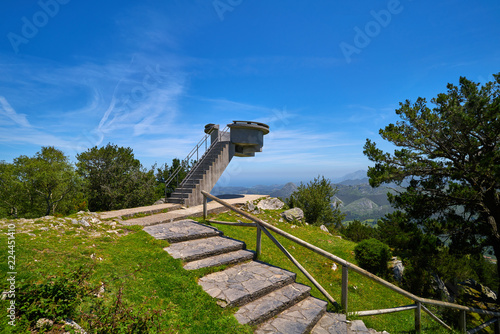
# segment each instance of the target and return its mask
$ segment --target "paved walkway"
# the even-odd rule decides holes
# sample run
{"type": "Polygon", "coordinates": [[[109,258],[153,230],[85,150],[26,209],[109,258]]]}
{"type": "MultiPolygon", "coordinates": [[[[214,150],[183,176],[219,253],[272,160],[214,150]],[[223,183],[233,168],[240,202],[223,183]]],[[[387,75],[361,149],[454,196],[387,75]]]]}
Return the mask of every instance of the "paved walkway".
{"type": "MultiPolygon", "coordinates": [[[[119,223],[123,225],[138,225],[145,226],[154,225],[166,222],[181,220],[190,217],[198,217],[203,215],[203,205],[199,205],[185,208],[177,204],[166,203],[166,204],[156,205],[136,208],[112,211],[100,213],[100,219],[107,219],[119,217],[130,217],[136,214],[152,214],[149,216],[125,220],[119,223]],[[169,212],[161,212],[167,208],[169,212]]],[[[221,195],[223,196],[217,196],[232,205],[241,204],[261,198],[270,196],[266,195],[221,195]]],[[[216,202],[210,201],[207,208],[208,213],[218,213],[229,210],[222,205],[216,202]]]]}

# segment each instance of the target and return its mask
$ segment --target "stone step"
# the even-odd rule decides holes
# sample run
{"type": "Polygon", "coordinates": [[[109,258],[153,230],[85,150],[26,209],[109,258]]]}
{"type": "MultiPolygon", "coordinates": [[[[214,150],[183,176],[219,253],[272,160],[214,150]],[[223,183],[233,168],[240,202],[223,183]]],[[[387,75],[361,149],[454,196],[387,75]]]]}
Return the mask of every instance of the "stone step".
{"type": "Polygon", "coordinates": [[[311,332],[311,334],[346,334],[348,333],[346,316],[343,314],[334,313],[326,312],[322,317],[316,325],[311,332]]]}
{"type": "Polygon", "coordinates": [[[242,324],[257,325],[267,320],[309,296],[311,287],[296,283],[292,283],[270,293],[260,298],[242,306],[239,309],[235,314],[236,319],[242,324]]]}
{"type": "Polygon", "coordinates": [[[188,198],[190,194],[191,193],[179,193],[175,192],[171,195],[170,199],[174,198],[181,199],[188,198]]]}
{"type": "Polygon", "coordinates": [[[143,230],[155,238],[158,239],[166,240],[170,243],[176,243],[184,241],[192,240],[217,236],[221,236],[222,232],[213,227],[201,224],[189,219],[168,223],[164,223],[145,227],[143,230]]]}
{"type": "Polygon", "coordinates": [[[166,251],[174,258],[189,262],[190,261],[198,260],[212,256],[239,250],[241,249],[245,249],[245,243],[240,241],[225,237],[216,236],[214,237],[193,240],[176,243],[163,249],[166,251]]]}
{"type": "Polygon", "coordinates": [[[175,198],[169,197],[167,200],[168,203],[177,204],[184,204],[184,199],[179,198],[175,198]]]}
{"type": "Polygon", "coordinates": [[[354,320],[347,325],[347,334],[389,334],[388,332],[384,331],[380,332],[370,328],[367,328],[363,321],[361,320],[354,320]]]}
{"type": "Polygon", "coordinates": [[[275,317],[268,320],[258,327],[255,333],[258,334],[271,333],[298,334],[309,333],[326,311],[327,302],[313,297],[309,297],[282,312],[275,317]]]}
{"type": "Polygon", "coordinates": [[[180,187],[179,187],[175,189],[174,193],[190,193],[192,192],[192,188],[180,187]]]}
{"type": "Polygon", "coordinates": [[[249,262],[237,265],[222,271],[210,274],[199,279],[198,284],[211,296],[223,300],[226,306],[240,306],[248,303],[284,286],[294,282],[296,274],[286,270],[256,261],[249,262]]]}
{"type": "Polygon", "coordinates": [[[368,334],[370,333],[368,329],[362,320],[354,320],[348,325],[348,329],[347,333],[349,334],[353,333],[352,334],[360,333],[358,334],[368,334]]]}
{"type": "Polygon", "coordinates": [[[235,264],[243,262],[254,259],[255,253],[251,251],[245,250],[238,250],[238,251],[227,253],[209,257],[204,259],[189,262],[184,265],[184,269],[191,270],[209,267],[219,266],[220,265],[235,264]]]}

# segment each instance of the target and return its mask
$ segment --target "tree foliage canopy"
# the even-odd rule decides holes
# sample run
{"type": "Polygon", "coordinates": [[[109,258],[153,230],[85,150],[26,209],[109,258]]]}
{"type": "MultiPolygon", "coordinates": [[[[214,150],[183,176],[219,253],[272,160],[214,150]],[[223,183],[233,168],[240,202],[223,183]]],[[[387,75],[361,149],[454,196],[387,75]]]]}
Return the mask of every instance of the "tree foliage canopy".
{"type": "Polygon", "coordinates": [[[78,163],[77,162],[78,171],[86,181],[85,185],[89,202],[89,209],[92,211],[104,211],[136,206],[153,203],[155,199],[155,179],[154,170],[147,171],[143,169],[139,160],[135,159],[132,149],[121,147],[108,143],[106,146],[99,148],[96,146],[88,150],[77,155],[78,163]]]}
{"type": "Polygon", "coordinates": [[[395,113],[402,119],[395,124],[390,124],[380,131],[382,138],[394,144],[397,148],[392,154],[381,151],[372,140],[367,139],[363,152],[375,165],[369,168],[368,174],[371,186],[377,186],[383,183],[394,182],[401,184],[405,180],[410,180],[406,192],[389,196],[390,201],[396,208],[405,210],[412,220],[422,225],[425,231],[436,235],[444,234],[450,237],[450,251],[475,253],[483,251],[485,246],[492,246],[498,258],[500,254],[500,74],[496,74],[493,81],[480,85],[461,76],[458,87],[448,83],[448,91],[430,100],[435,107],[430,109],[425,98],[418,98],[414,104],[406,100],[395,113]]]}
{"type": "Polygon", "coordinates": [[[288,205],[291,207],[300,207],[304,212],[305,221],[314,225],[328,225],[339,226],[344,217],[338,208],[332,208],[332,200],[337,191],[337,189],[332,186],[331,181],[323,176],[319,176],[305,186],[302,182],[288,200],[288,205]]]}
{"type": "Polygon", "coordinates": [[[22,155],[16,158],[12,164],[1,162],[0,167],[0,181],[2,188],[2,193],[0,197],[0,207],[4,207],[4,215],[21,216],[31,215],[40,216],[58,212],[67,212],[72,205],[70,197],[76,192],[79,185],[79,180],[76,176],[73,166],[63,152],[53,147],[43,147],[32,157],[22,155]]]}

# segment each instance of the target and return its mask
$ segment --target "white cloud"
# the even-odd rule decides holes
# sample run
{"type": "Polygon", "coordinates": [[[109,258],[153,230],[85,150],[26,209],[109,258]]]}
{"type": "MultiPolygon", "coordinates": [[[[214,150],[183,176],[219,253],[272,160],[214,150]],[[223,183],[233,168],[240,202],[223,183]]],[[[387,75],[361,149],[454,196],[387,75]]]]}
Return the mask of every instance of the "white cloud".
{"type": "Polygon", "coordinates": [[[6,117],[12,121],[19,126],[27,128],[31,127],[31,126],[25,114],[18,114],[12,107],[4,96],[0,96],[0,116],[6,117]]]}

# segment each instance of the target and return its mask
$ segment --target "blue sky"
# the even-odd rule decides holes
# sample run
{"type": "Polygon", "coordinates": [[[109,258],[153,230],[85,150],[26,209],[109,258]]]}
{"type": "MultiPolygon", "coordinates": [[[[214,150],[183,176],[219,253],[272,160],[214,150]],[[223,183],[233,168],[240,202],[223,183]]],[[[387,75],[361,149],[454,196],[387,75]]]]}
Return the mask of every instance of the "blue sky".
{"type": "Polygon", "coordinates": [[[96,145],[111,143],[133,148],[135,155],[146,167],[184,157],[202,137],[204,125],[208,123],[228,124],[234,120],[252,120],[268,123],[271,128],[262,152],[251,158],[234,158],[219,184],[224,186],[280,183],[312,179],[318,175],[335,178],[371,165],[361,152],[366,138],[371,138],[388,150],[392,148],[382,143],[377,130],[396,120],[394,111],[400,101],[422,97],[431,98],[444,91],[448,82],[457,84],[460,76],[484,83],[500,70],[500,2],[492,0],[476,1],[423,1],[413,0],[365,1],[307,1],[193,0],[134,1],[54,0],[28,1],[5,1],[0,12],[0,160],[10,161],[20,155],[33,155],[43,146],[54,146],[62,150],[74,161],[76,154],[96,145]]]}

